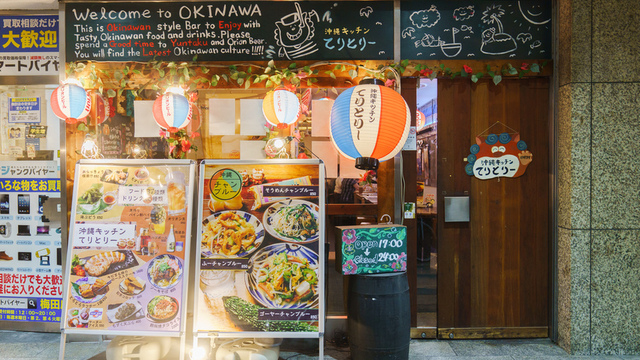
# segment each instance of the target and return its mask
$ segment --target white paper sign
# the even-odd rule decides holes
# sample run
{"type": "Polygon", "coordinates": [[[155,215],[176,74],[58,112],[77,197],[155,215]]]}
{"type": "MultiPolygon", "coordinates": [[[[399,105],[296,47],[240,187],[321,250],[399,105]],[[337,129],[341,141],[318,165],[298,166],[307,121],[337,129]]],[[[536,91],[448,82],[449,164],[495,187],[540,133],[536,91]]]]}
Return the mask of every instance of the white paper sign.
{"type": "Polygon", "coordinates": [[[360,170],[355,167],[355,161],[341,155],[339,156],[340,172],[340,178],[359,178],[363,175],[366,170],[360,170]]]}
{"type": "Polygon", "coordinates": [[[266,135],[266,119],[263,114],[262,107],[263,99],[240,99],[240,134],[246,136],[262,136],[266,135]]]}
{"type": "Polygon", "coordinates": [[[338,177],[338,153],[337,151],[330,141],[312,141],[312,148],[315,155],[322,159],[325,165],[326,173],[326,178],[334,178],[338,177]]]}
{"type": "Polygon", "coordinates": [[[331,111],[334,101],[335,100],[312,100],[312,136],[316,137],[323,136],[330,136],[330,119],[331,111]]]}
{"type": "Polygon", "coordinates": [[[402,149],[404,151],[416,151],[417,147],[416,142],[417,138],[417,134],[416,127],[411,125],[410,130],[407,139],[402,149]]]}
{"type": "Polygon", "coordinates": [[[265,142],[261,140],[255,141],[240,141],[240,159],[265,159],[266,155],[264,151],[265,142]]]}
{"type": "Polygon", "coordinates": [[[154,100],[136,100],[134,103],[134,131],[135,137],[159,137],[160,127],[156,122],[153,116],[153,108],[154,100]]]}
{"type": "Polygon", "coordinates": [[[234,135],[235,133],[236,118],[235,99],[209,99],[209,135],[234,135]]]}

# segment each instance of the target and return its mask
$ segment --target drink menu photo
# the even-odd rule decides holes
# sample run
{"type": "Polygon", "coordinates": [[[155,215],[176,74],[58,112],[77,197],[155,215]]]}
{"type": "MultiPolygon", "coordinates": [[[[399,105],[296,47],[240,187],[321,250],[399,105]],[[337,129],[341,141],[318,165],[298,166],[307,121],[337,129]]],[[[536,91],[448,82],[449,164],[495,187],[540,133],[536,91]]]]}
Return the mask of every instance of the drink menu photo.
{"type": "Polygon", "coordinates": [[[191,222],[190,196],[193,186],[195,166],[186,161],[144,164],[137,162],[118,161],[110,163],[81,163],[77,165],[72,208],[65,295],[66,311],[63,325],[65,329],[79,332],[95,330],[102,332],[179,332],[182,327],[185,299],[188,242],[191,222]]]}
{"type": "Polygon", "coordinates": [[[282,163],[231,161],[222,162],[211,160],[201,164],[198,242],[199,248],[199,270],[197,274],[195,330],[201,332],[213,331],[224,332],[275,332],[318,333],[324,305],[323,300],[324,192],[324,174],[317,161],[282,163]]]}

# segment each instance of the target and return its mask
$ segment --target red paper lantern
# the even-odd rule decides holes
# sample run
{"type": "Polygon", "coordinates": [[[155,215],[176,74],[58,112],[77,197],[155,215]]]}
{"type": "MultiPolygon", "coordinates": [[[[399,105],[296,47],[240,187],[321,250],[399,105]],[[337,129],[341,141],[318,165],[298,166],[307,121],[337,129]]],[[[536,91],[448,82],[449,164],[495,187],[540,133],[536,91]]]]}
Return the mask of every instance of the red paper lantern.
{"type": "Polygon", "coordinates": [[[192,113],[192,117],[190,122],[187,127],[187,131],[190,133],[196,132],[200,127],[202,122],[201,115],[199,108],[196,104],[192,104],[191,107],[192,113]]]}
{"type": "Polygon", "coordinates": [[[104,122],[110,115],[110,106],[108,101],[100,94],[96,94],[95,109],[96,109],[95,114],[96,124],[100,124],[104,122]]]}
{"type": "Polygon", "coordinates": [[[331,114],[330,132],[332,143],[344,157],[356,160],[356,169],[377,169],[379,162],[393,158],[402,148],[409,134],[411,116],[409,108],[401,95],[388,87],[377,85],[365,84],[350,88],[341,93],[333,104],[331,114]]]}
{"type": "Polygon", "coordinates": [[[55,115],[69,124],[74,124],[88,115],[91,109],[91,98],[83,87],[70,83],[66,83],[56,88],[52,93],[50,101],[52,109],[55,115]]]}
{"type": "Polygon", "coordinates": [[[170,132],[176,132],[187,127],[192,118],[192,108],[187,98],[184,95],[168,92],[156,99],[153,106],[153,115],[156,122],[160,127],[170,132]]]}

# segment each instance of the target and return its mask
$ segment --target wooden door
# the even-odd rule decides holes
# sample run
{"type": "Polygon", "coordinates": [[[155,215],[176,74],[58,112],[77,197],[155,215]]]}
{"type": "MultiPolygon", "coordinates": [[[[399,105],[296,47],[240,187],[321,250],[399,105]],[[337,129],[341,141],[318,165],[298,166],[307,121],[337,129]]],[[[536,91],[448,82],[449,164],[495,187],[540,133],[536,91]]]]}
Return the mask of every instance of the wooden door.
{"type": "Polygon", "coordinates": [[[549,175],[549,81],[546,77],[525,79],[506,79],[497,85],[484,80],[473,83],[467,79],[443,79],[438,81],[438,203],[439,215],[444,213],[444,195],[469,195],[470,222],[444,222],[444,216],[438,216],[438,337],[451,338],[548,337],[549,313],[549,175]],[[533,160],[523,175],[517,178],[502,178],[480,180],[465,173],[466,158],[476,137],[498,121],[502,123],[491,128],[489,133],[497,133],[517,131],[533,155],[533,160]]]}

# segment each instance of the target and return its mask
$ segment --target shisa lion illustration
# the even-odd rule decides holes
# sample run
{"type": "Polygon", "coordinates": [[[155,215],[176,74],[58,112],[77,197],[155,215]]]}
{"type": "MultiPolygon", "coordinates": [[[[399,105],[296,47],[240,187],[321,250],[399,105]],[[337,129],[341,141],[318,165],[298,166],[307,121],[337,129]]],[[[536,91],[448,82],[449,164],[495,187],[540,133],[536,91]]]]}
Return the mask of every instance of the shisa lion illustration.
{"type": "Polygon", "coordinates": [[[284,16],[280,20],[276,22],[275,37],[276,42],[279,47],[278,56],[282,58],[293,59],[303,57],[318,51],[317,45],[313,40],[315,30],[313,18],[320,22],[319,17],[315,10],[308,12],[303,12],[298,2],[294,3],[297,11],[284,16]]]}
{"type": "Polygon", "coordinates": [[[471,154],[467,156],[468,163],[465,167],[466,173],[479,179],[484,180],[500,177],[518,177],[524,174],[528,165],[532,162],[532,153],[527,150],[527,145],[524,141],[520,140],[520,136],[517,132],[513,137],[507,133],[503,133],[499,135],[493,134],[488,135],[484,141],[477,135],[475,144],[470,147],[471,154]]]}

